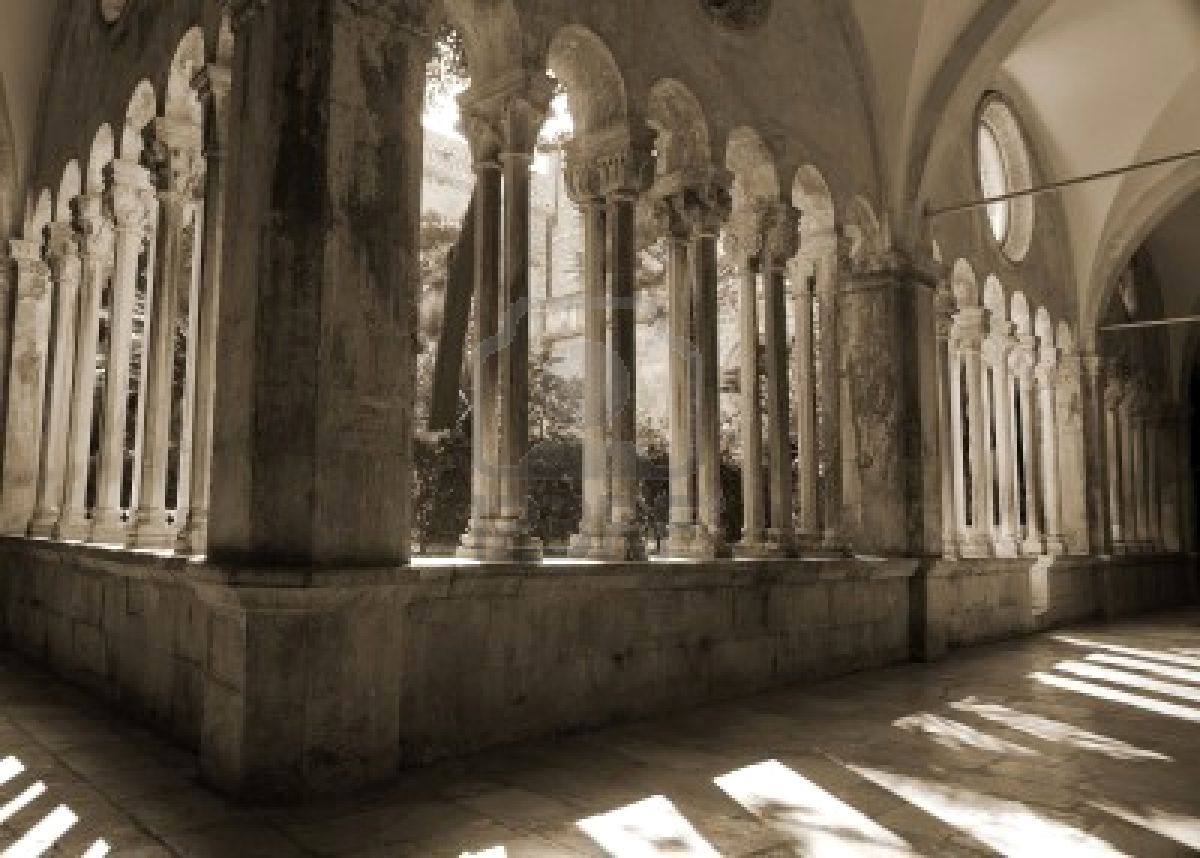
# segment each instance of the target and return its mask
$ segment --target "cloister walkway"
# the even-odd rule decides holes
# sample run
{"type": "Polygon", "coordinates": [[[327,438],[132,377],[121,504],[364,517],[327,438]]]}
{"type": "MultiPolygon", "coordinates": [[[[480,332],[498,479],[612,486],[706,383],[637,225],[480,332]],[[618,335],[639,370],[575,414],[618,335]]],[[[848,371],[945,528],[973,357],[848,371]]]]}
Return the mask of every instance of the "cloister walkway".
{"type": "Polygon", "coordinates": [[[406,774],[396,785],[350,798],[292,809],[233,806],[196,783],[194,759],[7,652],[0,655],[0,841],[14,855],[63,854],[158,856],[439,855],[531,856],[556,855],[989,855],[1178,855],[1200,849],[1200,610],[1056,632],[958,653],[935,665],[909,665],[749,698],[643,723],[519,746],[406,774]]]}

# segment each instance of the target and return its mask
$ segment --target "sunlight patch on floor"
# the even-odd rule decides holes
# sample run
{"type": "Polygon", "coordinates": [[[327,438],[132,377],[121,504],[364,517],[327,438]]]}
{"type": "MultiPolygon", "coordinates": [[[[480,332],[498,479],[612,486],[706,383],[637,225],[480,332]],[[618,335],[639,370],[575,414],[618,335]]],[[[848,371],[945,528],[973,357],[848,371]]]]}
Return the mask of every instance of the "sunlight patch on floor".
{"type": "Polygon", "coordinates": [[[911,732],[921,732],[938,744],[955,751],[976,750],[991,753],[1025,756],[1039,755],[1038,751],[1026,747],[991,735],[950,718],[930,713],[920,713],[899,718],[892,722],[892,726],[911,732]]]}
{"type": "Polygon", "coordinates": [[[1144,813],[1105,802],[1089,802],[1093,806],[1125,821],[1177,842],[1194,850],[1200,851],[1200,820],[1194,817],[1162,811],[1152,807],[1144,813]]]}
{"type": "Polygon", "coordinates": [[[1200,668],[1200,658],[1189,657],[1169,652],[1132,647],[1057,634],[1052,636],[1055,640],[1087,648],[1105,650],[1111,652],[1156,660],[1191,668],[1200,668]]]}
{"type": "Polygon", "coordinates": [[[696,830],[668,799],[659,794],[613,811],[578,821],[577,826],[601,847],[611,854],[629,858],[655,858],[659,856],[689,856],[693,858],[719,858],[719,854],[696,830]]]}
{"type": "Polygon", "coordinates": [[[1132,673],[1085,662],[1072,661],[1055,663],[1054,669],[1089,679],[1099,680],[1116,685],[1122,685],[1154,693],[1178,698],[1194,702],[1200,702],[1200,688],[1171,683],[1132,673]]]}
{"type": "Polygon", "coordinates": [[[1094,653],[1086,657],[1086,661],[1101,663],[1155,674],[1184,682],[1200,683],[1200,672],[1130,657],[1105,653],[1094,653]]]}
{"type": "Polygon", "coordinates": [[[857,765],[846,764],[851,771],[902,798],[923,811],[968,834],[1005,856],[1052,855],[1056,858],[1118,856],[1123,854],[1102,840],[1064,824],[1038,815],[1020,802],[997,798],[954,786],[857,765]]]}
{"type": "Polygon", "coordinates": [[[1136,707],[1159,714],[1194,722],[1200,722],[1200,709],[1144,696],[1085,681],[1042,672],[1034,672],[1028,676],[1037,681],[1054,687],[1136,707]]]}
{"type": "Polygon", "coordinates": [[[1049,742],[1061,743],[1082,750],[1092,751],[1120,760],[1146,759],[1171,762],[1173,758],[1155,751],[1146,750],[1129,744],[1121,740],[1084,730],[1067,723],[1012,709],[1003,705],[981,703],[972,697],[948,705],[953,709],[974,714],[985,719],[1049,742]]]}
{"type": "Polygon", "coordinates": [[[78,816],[64,805],[60,805],[49,814],[32,827],[16,842],[3,852],[3,858],[37,858],[50,849],[78,820],[78,816]]]}
{"type": "Polygon", "coordinates": [[[714,782],[727,794],[771,828],[787,835],[795,842],[800,854],[817,858],[866,854],[877,856],[910,856],[916,854],[907,842],[795,771],[775,760],[768,760],[715,778],[714,782]]]}

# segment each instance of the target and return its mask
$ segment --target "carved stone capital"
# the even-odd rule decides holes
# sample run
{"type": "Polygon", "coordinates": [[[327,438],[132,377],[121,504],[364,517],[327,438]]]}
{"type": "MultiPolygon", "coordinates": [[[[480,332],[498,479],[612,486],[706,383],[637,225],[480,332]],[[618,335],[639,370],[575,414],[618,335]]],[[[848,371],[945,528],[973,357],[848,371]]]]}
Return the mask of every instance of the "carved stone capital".
{"type": "Polygon", "coordinates": [[[210,158],[221,157],[227,148],[229,94],[231,90],[231,70],[222,64],[207,63],[199,67],[191,82],[204,108],[204,124],[203,135],[204,155],[210,158]]]}
{"type": "Polygon", "coordinates": [[[679,220],[674,227],[680,229],[685,237],[716,237],[729,218],[732,208],[732,199],[730,193],[732,175],[722,168],[710,167],[704,169],[685,169],[657,177],[648,194],[657,202],[662,201],[670,206],[671,214],[679,220]]]}
{"type": "Polygon", "coordinates": [[[81,255],[85,262],[96,264],[110,261],[113,253],[113,231],[111,222],[105,210],[103,193],[93,192],[84,194],[77,198],[74,205],[74,210],[76,225],[81,237],[81,255]]]}
{"type": "Polygon", "coordinates": [[[30,239],[9,239],[9,256],[17,267],[19,273],[36,272],[38,266],[44,266],[42,255],[42,242],[30,239]]]}
{"type": "Polygon", "coordinates": [[[108,208],[118,230],[135,231],[141,232],[144,228],[147,218],[147,213],[144,197],[145,192],[151,188],[148,172],[140,165],[131,161],[118,159],[111,162],[107,168],[107,185],[106,200],[108,208]]]}
{"type": "Polygon", "coordinates": [[[79,274],[80,247],[79,236],[73,224],[59,221],[50,223],[47,228],[47,262],[55,280],[60,283],[66,281],[77,282],[79,274]]]}
{"type": "Polygon", "coordinates": [[[1032,336],[1019,336],[1014,339],[1008,355],[1008,364],[1010,371],[1022,381],[1027,383],[1031,381],[1033,370],[1036,364],[1036,338],[1032,336]]]}
{"type": "Polygon", "coordinates": [[[171,117],[157,117],[146,129],[146,147],[155,184],[163,201],[169,204],[177,202],[181,205],[195,198],[202,184],[204,162],[200,129],[194,124],[171,117]]]}
{"type": "Polygon", "coordinates": [[[269,4],[269,0],[220,0],[222,6],[228,11],[231,28],[236,33],[253,19],[261,9],[269,4]]]}
{"type": "Polygon", "coordinates": [[[464,126],[476,163],[489,163],[498,156],[532,158],[538,135],[554,93],[554,81],[544,73],[517,69],[505,75],[499,75],[485,82],[477,82],[458,97],[464,126]]]}
{"type": "Polygon", "coordinates": [[[799,229],[800,211],[788,202],[780,200],[771,202],[764,212],[764,222],[765,236],[764,247],[766,256],[770,264],[776,268],[782,268],[800,250],[800,233],[799,229]]]}

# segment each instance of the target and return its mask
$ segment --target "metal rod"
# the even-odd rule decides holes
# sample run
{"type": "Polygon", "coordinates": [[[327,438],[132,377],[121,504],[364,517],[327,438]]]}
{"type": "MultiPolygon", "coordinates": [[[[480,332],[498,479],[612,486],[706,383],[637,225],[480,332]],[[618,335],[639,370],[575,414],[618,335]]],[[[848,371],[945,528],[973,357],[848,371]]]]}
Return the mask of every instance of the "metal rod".
{"type": "Polygon", "coordinates": [[[1200,323],[1200,316],[1193,315],[1154,320],[1135,321],[1105,325],[1099,327],[1099,331],[1114,331],[1185,324],[1200,323]]]}
{"type": "Polygon", "coordinates": [[[1134,171],[1167,164],[1200,156],[1200,149],[1196,149],[1104,171],[1054,182],[1023,190],[1014,191],[995,196],[926,211],[925,216],[931,218],[946,214],[969,210],[1022,197],[1047,193],[1080,184],[1121,175],[1134,171]]]}

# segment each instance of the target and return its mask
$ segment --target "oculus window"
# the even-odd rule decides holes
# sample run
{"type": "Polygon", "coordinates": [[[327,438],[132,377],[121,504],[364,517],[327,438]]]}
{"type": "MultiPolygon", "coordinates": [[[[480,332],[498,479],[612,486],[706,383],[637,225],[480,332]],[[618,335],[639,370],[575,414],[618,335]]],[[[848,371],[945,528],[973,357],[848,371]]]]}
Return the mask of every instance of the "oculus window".
{"type": "MultiPolygon", "coordinates": [[[[981,110],[976,130],[976,149],[980,192],[986,199],[1031,188],[1031,165],[1024,139],[1013,113],[1005,101],[994,95],[986,99],[981,110]]],[[[1034,198],[1026,196],[989,204],[986,208],[986,217],[991,234],[1005,255],[1014,262],[1020,262],[1027,254],[1032,240],[1034,209],[1034,198]]]]}

